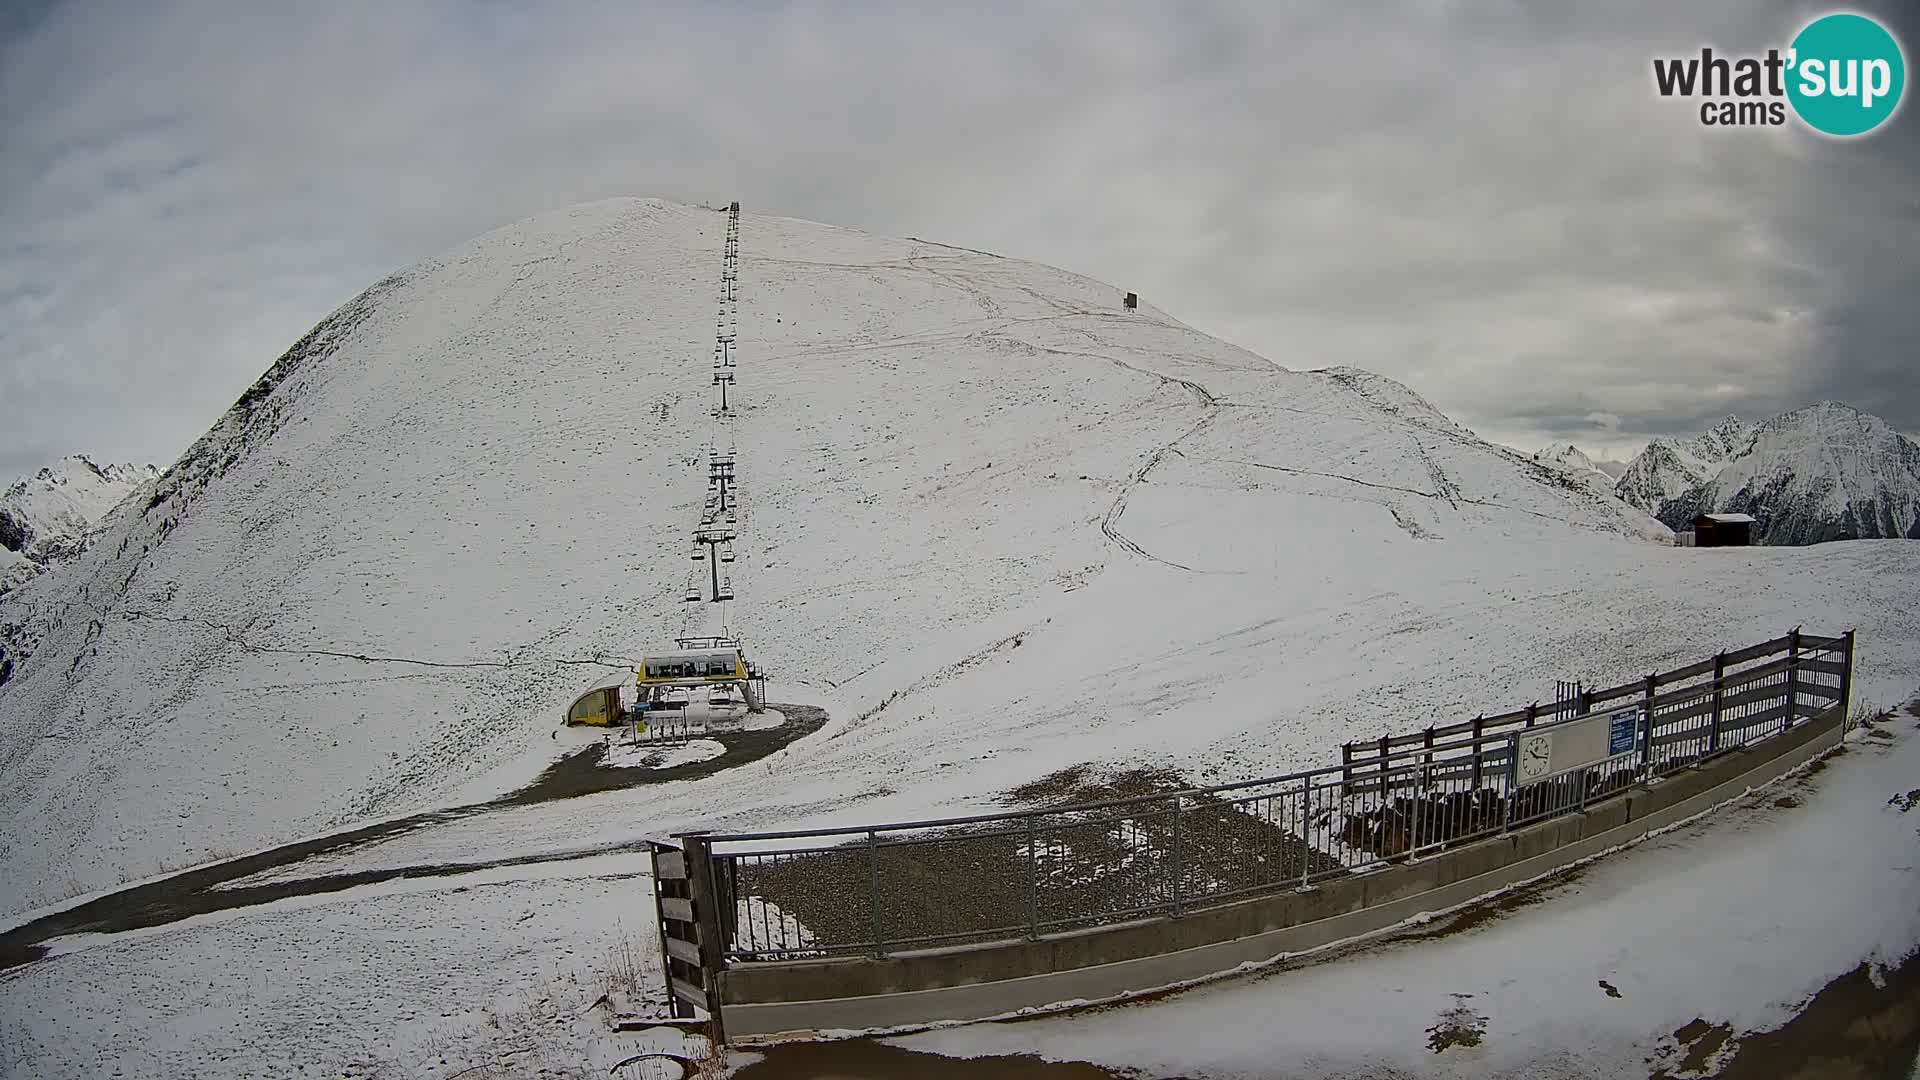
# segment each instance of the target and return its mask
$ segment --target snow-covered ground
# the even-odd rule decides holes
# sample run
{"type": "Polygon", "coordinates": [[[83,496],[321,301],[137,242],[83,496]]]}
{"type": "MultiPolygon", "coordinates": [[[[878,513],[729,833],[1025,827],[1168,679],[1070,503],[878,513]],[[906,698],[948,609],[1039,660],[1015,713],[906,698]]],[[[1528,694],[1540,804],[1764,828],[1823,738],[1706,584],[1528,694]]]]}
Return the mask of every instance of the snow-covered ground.
{"type": "Polygon", "coordinates": [[[679,765],[709,761],[723,755],[726,747],[711,739],[693,739],[681,743],[666,745],[641,741],[615,741],[610,744],[602,763],[612,766],[668,769],[679,765]]]}
{"type": "MultiPolygon", "coordinates": [[[[0,981],[0,1075],[48,1077],[409,1077],[445,1075],[469,1064],[502,1059],[531,1075],[536,1064],[605,1070],[614,1061],[595,1057],[636,1040],[596,1048],[607,1017],[588,1013],[594,1000],[651,961],[652,918],[637,896],[633,874],[645,872],[646,857],[632,855],[566,864],[560,871],[546,865],[376,886],[229,915],[207,916],[55,957],[0,981]],[[513,1039],[533,1050],[510,1056],[513,1039]]],[[[648,970],[644,992],[653,990],[658,970],[648,970]]]]}
{"type": "MultiPolygon", "coordinates": [[[[1671,1033],[1697,1017],[1738,1034],[1776,1027],[1831,979],[1868,959],[1893,963],[1920,946],[1920,911],[1913,903],[1920,821],[1887,802],[1920,784],[1920,729],[1909,715],[1887,726],[1895,739],[1856,738],[1817,775],[1789,778],[1724,810],[1593,863],[1510,912],[1475,928],[1377,945],[1306,967],[1223,981],[1160,1001],[1007,1025],[976,1025],[905,1037],[900,1045],[963,1057],[1021,1052],[1142,1069],[1150,1076],[1245,1078],[1648,1076],[1686,1054],[1671,1033]],[[1483,1041],[1434,1053],[1428,1039],[1453,1010],[1483,1041]]],[[[438,1076],[496,1061],[507,1075],[603,1075],[610,1064],[660,1043],[660,1035],[612,1034],[596,999],[620,984],[648,991],[657,979],[643,855],[617,855],[370,886],[203,917],[151,930],[64,943],[50,959],[0,977],[0,1044],[34,1077],[438,1076]]]]}
{"type": "MultiPolygon", "coordinates": [[[[1048,267],[751,214],[743,225],[738,366],[741,534],[734,625],[773,676],[835,700],[835,728],[788,755],[806,764],[777,786],[716,777],[709,793],[674,797],[632,825],[683,823],[719,810],[764,822],[886,786],[889,814],[948,805],[1095,755],[1256,772],[1325,761],[1336,741],[1542,697],[1554,677],[1621,678],[1806,624],[1811,631],[1860,626],[1870,669],[1920,641],[1920,587],[1886,571],[1910,558],[1911,545],[1705,556],[1659,545],[1667,530],[1631,508],[1460,429],[1397,383],[1345,369],[1295,372],[1195,332],[1150,307],[1123,313],[1118,291],[1048,267]]],[[[24,589],[4,610],[38,646],[0,694],[0,777],[17,796],[1,810],[0,909],[18,910],[127,878],[465,794],[531,752],[595,668],[565,661],[630,657],[685,630],[686,535],[704,492],[703,440],[724,215],[648,200],[592,204],[508,227],[389,280],[335,319],[163,480],[154,506],[116,520],[81,561],[24,589]]]]}
{"type": "MultiPolygon", "coordinates": [[[[957,249],[748,214],[742,226],[736,388],[740,529],[729,623],[772,677],[770,700],[826,707],[828,726],[761,761],[705,777],[487,813],[413,831],[285,873],[394,868],[598,851],[678,829],[823,824],[988,808],[1010,787],[1077,763],[1170,766],[1195,781],[1249,777],[1333,761],[1340,742],[1550,699],[1554,678],[1618,682],[1785,632],[1860,630],[1858,700],[1903,701],[1920,666],[1920,542],[1873,541],[1800,549],[1677,549],[1658,522],[1554,468],[1479,440],[1398,384],[1312,356],[1255,357],[1074,274],[957,249]]],[[[0,697],[0,911],[11,924],[68,895],[367,819],[492,796],[525,782],[567,748],[552,730],[569,701],[614,665],[704,622],[684,604],[688,534],[704,495],[709,380],[725,214],[645,200],[614,200],[514,224],[386,281],[301,345],[143,500],[113,518],[82,558],[0,602],[0,641],[24,659],[0,697]]],[[[451,877],[394,898],[348,890],[324,904],[364,903],[376,935],[483,987],[511,968],[532,985],[561,940],[582,956],[613,940],[608,924],[643,908],[644,881],[550,889],[525,933],[503,887],[456,892],[451,877]],[[408,928],[473,919],[473,946],[408,928]]],[[[54,1002],[87,986],[153,987],[202,932],[208,956],[279,947],[272,906],[140,938],[84,941],[0,984],[54,1002]]],[[[367,1039],[381,1010],[423,1007],[402,978],[390,994],[344,973],[334,983],[288,975],[305,993],[352,995],[367,1039]]],[[[197,1007],[237,1047],[252,1003],[208,1000],[197,1007]]]]}

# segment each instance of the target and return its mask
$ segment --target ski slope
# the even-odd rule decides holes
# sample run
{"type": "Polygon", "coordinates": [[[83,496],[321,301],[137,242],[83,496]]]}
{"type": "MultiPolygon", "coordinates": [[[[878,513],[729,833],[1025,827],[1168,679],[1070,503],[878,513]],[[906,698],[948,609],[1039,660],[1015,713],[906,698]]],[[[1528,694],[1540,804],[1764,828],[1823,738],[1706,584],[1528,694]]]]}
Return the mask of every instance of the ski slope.
{"type": "MultiPolygon", "coordinates": [[[[772,699],[827,705],[829,726],[753,769],[505,813],[400,838],[354,855],[362,863],[554,848],[696,825],[795,824],[990,806],[1012,785],[1079,763],[1171,765],[1198,781],[1325,763],[1341,741],[1548,697],[1554,677],[1616,680],[1805,626],[1862,631],[1862,690],[1893,699],[1911,688],[1920,624],[1910,542],[1869,542],[1816,551],[1683,551],[1644,513],[1460,428],[1403,385],[1314,356],[1255,357],[1153,309],[1121,310],[1121,291],[1051,267],[748,212],[742,225],[736,401],[741,517],[732,626],[772,677],[772,699]]],[[[0,602],[15,673],[0,693],[0,911],[17,913],[87,890],[361,820],[498,792],[528,778],[558,752],[549,733],[578,689],[699,620],[683,603],[688,533],[705,493],[708,383],[725,213],[649,200],[608,200],[507,226],[381,282],[303,340],[159,482],[155,496],[124,505],[81,559],[0,602]]]]}

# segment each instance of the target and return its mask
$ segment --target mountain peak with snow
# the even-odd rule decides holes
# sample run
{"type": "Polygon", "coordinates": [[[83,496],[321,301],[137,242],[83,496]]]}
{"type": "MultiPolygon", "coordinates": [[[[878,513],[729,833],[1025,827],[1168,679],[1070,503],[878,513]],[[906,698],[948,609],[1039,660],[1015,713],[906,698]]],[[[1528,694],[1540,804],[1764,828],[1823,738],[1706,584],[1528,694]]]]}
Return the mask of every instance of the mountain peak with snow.
{"type": "Polygon", "coordinates": [[[1621,497],[1677,529],[1702,512],[1739,512],[1755,516],[1761,542],[1790,545],[1875,537],[1920,537],[1920,446],[1878,417],[1843,402],[1824,400],[1751,425],[1731,415],[1691,440],[1655,439],[1631,464],[1616,488],[1621,497]]]}
{"type": "Polygon", "coordinates": [[[1754,435],[1754,427],[1735,415],[1729,414],[1687,445],[1696,457],[1703,461],[1717,461],[1726,460],[1743,452],[1750,445],[1754,435]]]}
{"type": "Polygon", "coordinates": [[[1571,443],[1555,443],[1542,448],[1532,455],[1534,459],[1562,465],[1581,470],[1595,470],[1596,466],[1590,456],[1571,443]]]}
{"type": "Polygon", "coordinates": [[[84,537],[135,490],[156,480],[160,471],[152,465],[116,464],[100,465],[84,454],[75,454],[44,468],[0,491],[0,563],[0,593],[4,593],[55,564],[70,558],[84,537]]]}
{"type": "Polygon", "coordinates": [[[1624,462],[1594,458],[1571,442],[1550,444],[1531,454],[1533,460],[1566,470],[1587,481],[1598,482],[1608,493],[1627,466],[1624,462]]]}
{"type": "MultiPolygon", "coordinates": [[[[875,763],[904,779],[950,786],[977,745],[1014,745],[1036,731],[1084,732],[1090,715],[1128,716],[1169,690],[1251,671],[1362,610],[1396,623],[1408,617],[1392,587],[1429,595],[1434,574],[1477,577],[1480,567],[1572,548],[1630,561],[1672,533],[1612,496],[1475,436],[1400,383],[1352,368],[1294,371],[1198,331],[1109,285],[1041,264],[772,216],[741,214],[735,276],[722,286],[727,213],[626,198],[572,207],[500,228],[378,282],[299,339],[147,493],[111,517],[75,561],[0,600],[0,781],[0,828],[22,840],[0,851],[0,912],[34,901],[38,881],[110,882],[134,860],[253,848],[344,819],[418,808],[520,765],[588,680],[675,639],[727,630],[777,679],[832,687],[852,726],[807,769],[826,779],[875,763]],[[711,569],[686,558],[709,486],[703,447],[736,447],[739,527],[728,605],[684,603],[711,569]],[[853,717],[895,690],[953,684],[968,694],[936,715],[916,704],[867,723],[853,717]],[[711,361],[716,324],[730,333],[730,419],[718,418],[711,361]],[[964,683],[978,653],[991,685],[964,683]],[[991,644],[1020,632],[1028,644],[1003,654],[991,644]],[[1176,670],[1125,658],[1181,657],[1176,670]],[[1098,687],[1069,701],[1058,686],[1098,687]]],[[[721,798],[733,813],[766,812],[810,781],[800,775],[721,798]]],[[[1117,752],[1164,752],[1168,730],[1197,741],[1206,726],[1131,725],[1117,752]]],[[[1242,742],[1246,709],[1222,702],[1214,736],[1242,742]]],[[[1005,778],[982,765],[965,795],[982,796],[1005,778]]]]}

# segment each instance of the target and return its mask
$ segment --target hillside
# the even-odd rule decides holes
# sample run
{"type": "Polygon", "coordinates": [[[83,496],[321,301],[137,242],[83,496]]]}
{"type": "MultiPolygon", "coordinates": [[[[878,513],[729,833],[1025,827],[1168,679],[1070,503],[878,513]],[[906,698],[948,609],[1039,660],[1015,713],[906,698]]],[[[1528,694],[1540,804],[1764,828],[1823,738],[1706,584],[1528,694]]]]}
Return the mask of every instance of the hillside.
{"type": "Polygon", "coordinates": [[[1878,418],[1838,402],[1822,402],[1750,426],[1730,417],[1708,433],[1687,442],[1656,440],[1632,464],[1617,486],[1622,498],[1646,509],[1672,528],[1682,528],[1701,512],[1739,512],[1756,517],[1756,541],[1775,545],[1804,545],[1836,540],[1920,537],[1920,446],[1878,418]]]}
{"type": "MultiPolygon", "coordinates": [[[[731,624],[774,677],[773,699],[826,704],[834,719],[770,768],[596,798],[619,830],[645,832],[724,815],[766,821],[835,813],[893,814],[993,800],[1009,786],[1082,761],[1156,762],[1200,776],[1323,763],[1337,741],[1540,696],[1558,674],[1619,677],[1776,634],[1789,625],[1863,630],[1868,681],[1908,676],[1920,607],[1888,571],[1911,552],[1873,545],[1791,569],[1743,554],[1767,589],[1727,590],[1732,565],[1692,559],[1658,523],[1552,467],[1480,440],[1399,383],[1346,367],[1294,371],[1206,336],[1150,306],[1121,311],[1121,291],[1054,268],[750,213],[742,224],[738,362],[741,540],[731,624]]],[[[608,200],[505,227],[377,283],[300,340],[130,511],[115,516],[73,565],[0,601],[0,630],[14,675],[0,690],[0,910],[15,910],[169,866],[513,784],[552,755],[549,732],[577,688],[709,616],[684,602],[687,532],[703,497],[708,384],[724,214],[651,200],[608,200]]],[[[459,842],[540,844],[590,828],[568,807],[459,842]]],[[[1275,357],[1302,369],[1325,358],[1275,357]]]]}
{"type": "Polygon", "coordinates": [[[0,496],[0,594],[48,568],[71,557],[89,531],[130,494],[159,476],[156,467],[126,464],[99,466],[84,455],[73,455],[9,486],[0,496]]]}

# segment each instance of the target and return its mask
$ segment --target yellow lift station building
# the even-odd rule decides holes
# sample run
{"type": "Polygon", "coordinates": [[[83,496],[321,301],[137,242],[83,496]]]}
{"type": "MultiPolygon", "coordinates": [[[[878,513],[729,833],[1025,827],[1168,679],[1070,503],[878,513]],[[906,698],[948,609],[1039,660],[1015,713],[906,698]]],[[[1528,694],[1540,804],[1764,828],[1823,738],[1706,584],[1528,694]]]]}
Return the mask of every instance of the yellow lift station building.
{"type": "Polygon", "coordinates": [[[661,699],[669,689],[737,685],[751,712],[764,712],[764,677],[736,645],[714,645],[644,656],[633,674],[622,672],[609,676],[582,693],[567,710],[566,722],[570,725],[612,726],[627,722],[634,710],[645,708],[645,703],[661,699]],[[622,701],[622,689],[631,683],[635,689],[631,708],[622,701]]]}

